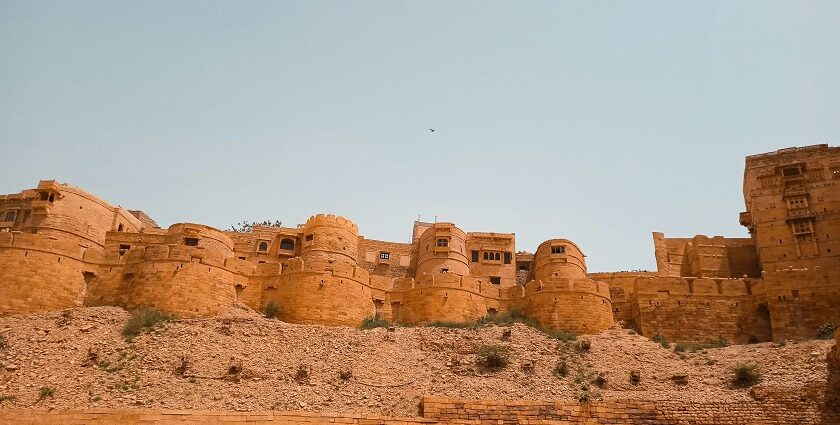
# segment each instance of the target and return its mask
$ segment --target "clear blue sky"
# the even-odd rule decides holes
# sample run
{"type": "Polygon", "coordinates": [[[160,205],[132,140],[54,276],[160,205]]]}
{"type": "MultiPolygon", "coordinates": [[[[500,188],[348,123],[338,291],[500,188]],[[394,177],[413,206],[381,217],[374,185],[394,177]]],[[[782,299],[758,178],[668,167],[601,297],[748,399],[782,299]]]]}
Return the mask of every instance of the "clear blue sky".
{"type": "Polygon", "coordinates": [[[367,238],[407,241],[414,219],[453,221],[466,231],[516,232],[519,250],[534,250],[543,239],[566,236],[583,248],[591,271],[655,268],[651,231],[674,236],[706,235],[747,236],[738,224],[744,156],[789,146],[839,142],[840,136],[840,1],[672,2],[517,2],[385,1],[370,2],[0,1],[0,8],[0,194],[33,187],[39,179],[54,179],[80,186],[115,204],[144,210],[164,226],[187,220],[224,228],[244,219],[279,219],[292,226],[321,211],[352,218],[367,238]]]}

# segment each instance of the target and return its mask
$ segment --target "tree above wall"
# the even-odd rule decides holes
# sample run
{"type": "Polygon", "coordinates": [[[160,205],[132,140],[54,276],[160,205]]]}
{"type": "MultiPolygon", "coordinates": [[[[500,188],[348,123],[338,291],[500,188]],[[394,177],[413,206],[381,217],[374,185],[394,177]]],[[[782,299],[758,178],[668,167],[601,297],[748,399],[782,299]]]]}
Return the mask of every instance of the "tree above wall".
{"type": "Polygon", "coordinates": [[[248,233],[252,231],[254,226],[259,226],[280,227],[283,223],[279,220],[265,220],[260,222],[256,221],[243,221],[231,226],[231,231],[248,233]]]}

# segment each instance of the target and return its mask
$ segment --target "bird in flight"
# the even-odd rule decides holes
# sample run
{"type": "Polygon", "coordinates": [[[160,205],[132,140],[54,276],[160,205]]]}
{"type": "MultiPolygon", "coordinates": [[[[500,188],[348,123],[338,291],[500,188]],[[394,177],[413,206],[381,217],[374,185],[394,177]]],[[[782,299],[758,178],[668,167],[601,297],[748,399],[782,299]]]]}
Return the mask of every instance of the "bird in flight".
{"type": "Polygon", "coordinates": [[[435,129],[433,128],[429,128],[429,131],[433,133],[434,131],[435,133],[435,129]]]}

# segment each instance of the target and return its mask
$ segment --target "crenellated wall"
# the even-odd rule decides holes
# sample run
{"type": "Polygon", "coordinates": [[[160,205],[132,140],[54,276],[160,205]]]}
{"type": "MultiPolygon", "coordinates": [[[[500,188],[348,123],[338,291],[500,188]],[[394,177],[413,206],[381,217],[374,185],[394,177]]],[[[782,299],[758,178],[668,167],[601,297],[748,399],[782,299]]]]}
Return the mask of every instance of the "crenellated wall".
{"type": "Polygon", "coordinates": [[[583,334],[596,333],[611,327],[614,320],[609,288],[607,284],[584,278],[552,278],[546,281],[538,280],[529,282],[525,285],[524,298],[517,303],[526,316],[551,329],[569,331],[583,334]]]}
{"type": "Polygon", "coordinates": [[[771,341],[773,335],[771,331],[764,286],[760,279],[718,279],[659,277],[642,277],[636,279],[630,301],[634,323],[640,333],[646,336],[661,335],[672,341],[699,342],[716,341],[724,337],[728,342],[743,343],[750,341],[771,341]]]}
{"type": "Polygon", "coordinates": [[[349,220],[343,217],[331,215],[318,214],[309,218],[303,227],[303,242],[300,256],[306,261],[315,260],[323,260],[342,261],[353,265],[357,264],[359,236],[357,226],[349,220]]]}
{"type": "Polygon", "coordinates": [[[274,283],[263,288],[263,306],[272,300],[280,306],[279,319],[294,323],[301,323],[356,326],[366,318],[374,315],[373,290],[370,285],[370,277],[367,271],[350,263],[325,260],[307,262],[304,258],[290,260],[288,266],[274,283]]]}
{"type": "Polygon", "coordinates": [[[499,296],[489,300],[488,294],[483,294],[481,284],[474,278],[447,272],[430,275],[426,274],[416,280],[410,279],[400,282],[402,285],[394,287],[390,295],[391,302],[399,305],[393,320],[399,323],[416,324],[440,321],[459,322],[474,321],[489,314],[488,309],[500,310],[499,296]]]}
{"type": "Polygon", "coordinates": [[[750,238],[707,237],[667,238],[661,233],[652,234],[658,272],[588,273],[582,249],[566,238],[544,241],[534,253],[516,252],[515,233],[464,232],[452,223],[415,222],[409,243],[366,240],[351,220],[330,214],[316,214],[297,227],[258,224],[244,231],[221,231],[201,224],[180,223],[161,230],[147,214],[112,205],[83,190],[51,180],[40,181],[36,187],[0,197],[0,314],[13,314],[90,305],[152,306],[184,316],[214,315],[238,302],[262,311],[270,301],[280,306],[280,318],[289,322],[357,325],[372,315],[403,323],[417,324],[438,321],[474,321],[484,316],[518,309],[547,328],[584,333],[599,332],[619,320],[649,337],[660,333],[671,340],[700,342],[725,338],[732,342],[767,341],[784,338],[813,338],[823,324],[840,322],[840,238],[836,233],[840,222],[840,148],[818,145],[785,149],[747,157],[744,179],[745,210],[738,219],[750,232],[750,238]]]}

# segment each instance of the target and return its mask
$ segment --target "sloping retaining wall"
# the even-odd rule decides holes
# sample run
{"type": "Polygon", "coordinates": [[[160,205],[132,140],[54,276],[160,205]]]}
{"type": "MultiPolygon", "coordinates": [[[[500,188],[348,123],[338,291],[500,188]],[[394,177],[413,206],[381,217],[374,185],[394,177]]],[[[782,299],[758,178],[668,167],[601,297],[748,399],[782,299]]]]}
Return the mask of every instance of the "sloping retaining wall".
{"type": "Polygon", "coordinates": [[[835,396],[816,399],[791,395],[785,398],[768,397],[756,402],[611,401],[596,403],[579,403],[567,401],[507,401],[465,400],[431,397],[423,397],[422,417],[400,418],[369,415],[293,412],[229,412],[207,411],[93,409],[89,410],[46,410],[20,409],[0,410],[0,424],[49,425],[115,424],[120,425],[148,425],[217,424],[240,423],[251,425],[304,424],[403,425],[445,424],[460,425],[509,424],[658,425],[678,425],[805,424],[840,424],[840,401],[835,396]]]}

